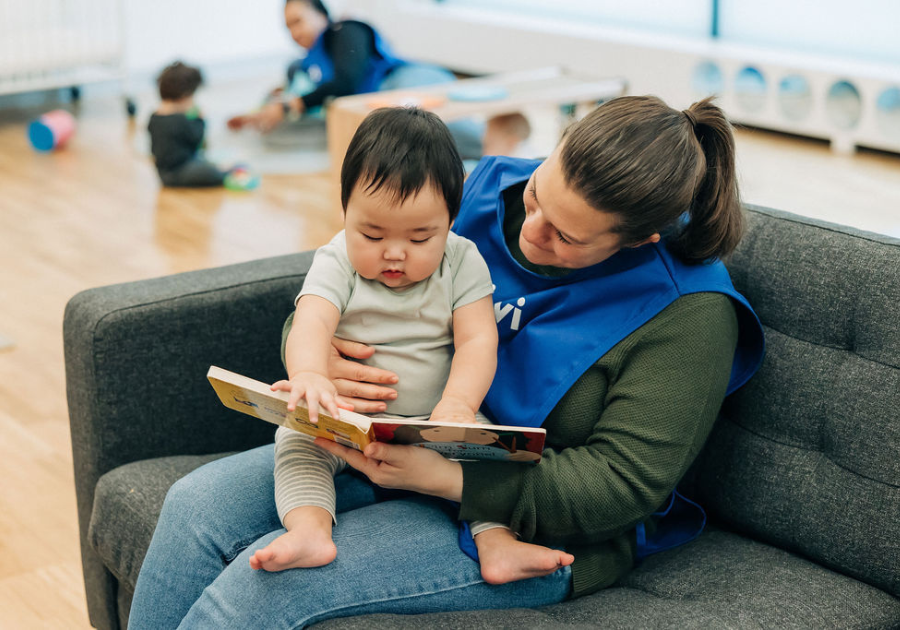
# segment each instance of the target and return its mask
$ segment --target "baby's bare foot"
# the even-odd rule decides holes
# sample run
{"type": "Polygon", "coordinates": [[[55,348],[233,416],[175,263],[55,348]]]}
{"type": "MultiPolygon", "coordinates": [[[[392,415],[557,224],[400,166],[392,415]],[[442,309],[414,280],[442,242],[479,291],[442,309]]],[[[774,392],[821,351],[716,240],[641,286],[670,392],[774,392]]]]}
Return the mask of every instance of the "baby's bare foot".
{"type": "Polygon", "coordinates": [[[262,549],[257,550],[249,560],[251,568],[255,570],[278,571],[293,568],[309,568],[327,565],[335,559],[337,551],[331,536],[330,514],[327,527],[315,526],[310,523],[303,524],[309,526],[295,526],[262,549]]]}
{"type": "Polygon", "coordinates": [[[478,551],[482,577],[488,584],[503,584],[515,581],[548,575],[561,568],[572,564],[574,556],[562,551],[520,541],[508,529],[496,528],[478,534],[475,538],[478,551]]]}

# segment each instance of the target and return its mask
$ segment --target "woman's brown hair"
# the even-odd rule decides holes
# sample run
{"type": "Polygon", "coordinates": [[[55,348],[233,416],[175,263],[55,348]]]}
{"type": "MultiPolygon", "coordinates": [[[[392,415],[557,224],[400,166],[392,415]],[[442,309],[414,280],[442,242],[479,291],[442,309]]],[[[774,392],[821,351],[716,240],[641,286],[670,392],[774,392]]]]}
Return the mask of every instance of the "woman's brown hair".
{"type": "Polygon", "coordinates": [[[597,210],[617,215],[620,219],[616,229],[625,245],[638,243],[657,233],[663,234],[670,248],[685,261],[697,263],[731,254],[743,234],[743,219],[736,175],[734,141],[731,127],[723,112],[708,97],[683,111],[675,110],[654,96],[632,96],[617,98],[604,104],[568,129],[562,141],[560,157],[564,176],[569,186],[597,210]]]}

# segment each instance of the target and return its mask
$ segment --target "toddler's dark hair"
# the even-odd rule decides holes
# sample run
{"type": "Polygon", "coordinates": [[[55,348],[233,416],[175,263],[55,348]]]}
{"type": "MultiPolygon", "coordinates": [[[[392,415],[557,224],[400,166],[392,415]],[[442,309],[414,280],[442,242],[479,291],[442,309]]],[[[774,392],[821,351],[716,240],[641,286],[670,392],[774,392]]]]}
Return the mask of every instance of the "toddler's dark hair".
{"type": "Polygon", "coordinates": [[[156,79],[159,90],[160,98],[164,100],[176,101],[193,95],[203,82],[203,78],[199,69],[185,64],[180,61],[176,61],[165,68],[156,79]]]}
{"type": "Polygon", "coordinates": [[[451,222],[455,219],[461,204],[465,171],[454,141],[447,127],[435,114],[416,108],[387,107],[375,110],[368,115],[357,130],[348,148],[341,171],[341,202],[345,212],[351,194],[358,183],[362,182],[363,189],[370,194],[382,188],[393,192],[397,201],[402,202],[418,193],[426,184],[431,184],[446,201],[451,222]]]}

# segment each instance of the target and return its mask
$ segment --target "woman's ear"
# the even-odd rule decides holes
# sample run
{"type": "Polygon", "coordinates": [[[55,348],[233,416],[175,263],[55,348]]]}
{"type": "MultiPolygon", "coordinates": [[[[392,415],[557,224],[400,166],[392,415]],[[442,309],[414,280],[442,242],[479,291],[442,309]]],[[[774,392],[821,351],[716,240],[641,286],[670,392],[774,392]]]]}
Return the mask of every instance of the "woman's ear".
{"type": "Polygon", "coordinates": [[[637,248],[647,244],[654,243],[654,244],[659,242],[661,237],[659,233],[655,233],[647,238],[641,241],[634,244],[627,246],[633,248],[637,248]]]}

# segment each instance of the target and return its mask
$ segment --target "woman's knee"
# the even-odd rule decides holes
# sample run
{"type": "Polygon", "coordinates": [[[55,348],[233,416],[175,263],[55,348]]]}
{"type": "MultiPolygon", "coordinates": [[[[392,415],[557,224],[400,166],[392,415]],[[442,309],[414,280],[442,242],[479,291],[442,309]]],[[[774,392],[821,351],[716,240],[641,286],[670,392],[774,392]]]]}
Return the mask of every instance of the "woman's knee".
{"type": "Polygon", "coordinates": [[[273,476],[274,462],[271,445],[216,460],[197,468],[175,482],[168,491],[163,506],[163,515],[169,518],[176,518],[182,521],[195,519],[203,521],[215,521],[222,518],[231,520],[242,515],[263,512],[269,509],[274,510],[274,485],[273,476]]]}
{"type": "Polygon", "coordinates": [[[175,482],[169,489],[165,498],[160,516],[160,524],[171,524],[176,521],[181,527],[188,523],[202,519],[211,520],[215,518],[216,507],[225,503],[212,492],[204,481],[203,475],[193,471],[175,482]]]}

